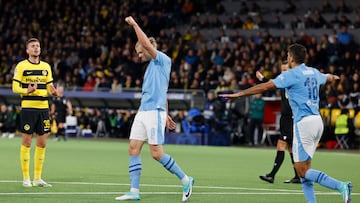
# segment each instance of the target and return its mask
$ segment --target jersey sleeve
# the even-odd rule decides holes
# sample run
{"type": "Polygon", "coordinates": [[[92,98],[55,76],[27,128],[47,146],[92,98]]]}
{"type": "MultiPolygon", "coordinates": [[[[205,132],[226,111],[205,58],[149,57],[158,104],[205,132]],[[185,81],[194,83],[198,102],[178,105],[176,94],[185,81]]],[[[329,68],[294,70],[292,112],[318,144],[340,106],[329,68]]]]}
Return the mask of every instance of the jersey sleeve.
{"type": "Polygon", "coordinates": [[[320,85],[324,85],[327,81],[327,75],[323,73],[322,73],[316,69],[315,69],[317,72],[319,76],[319,83],[320,85]]]}
{"type": "Polygon", "coordinates": [[[26,94],[27,92],[27,88],[23,88],[22,85],[22,81],[21,83],[23,72],[21,67],[21,63],[19,63],[15,68],[12,84],[12,89],[13,93],[20,94],[26,94]]]}
{"type": "Polygon", "coordinates": [[[296,78],[295,78],[292,70],[288,70],[283,72],[274,79],[272,80],[276,87],[277,88],[285,88],[289,87],[294,83],[296,83],[296,78]]]}
{"type": "Polygon", "coordinates": [[[53,79],[52,72],[51,68],[49,64],[46,65],[48,65],[47,70],[48,72],[46,80],[47,82],[46,84],[47,92],[50,93],[50,86],[53,85],[53,79]]]}
{"type": "Polygon", "coordinates": [[[163,67],[165,68],[167,72],[170,72],[171,66],[171,60],[167,55],[160,51],[157,51],[156,61],[163,67]]]}

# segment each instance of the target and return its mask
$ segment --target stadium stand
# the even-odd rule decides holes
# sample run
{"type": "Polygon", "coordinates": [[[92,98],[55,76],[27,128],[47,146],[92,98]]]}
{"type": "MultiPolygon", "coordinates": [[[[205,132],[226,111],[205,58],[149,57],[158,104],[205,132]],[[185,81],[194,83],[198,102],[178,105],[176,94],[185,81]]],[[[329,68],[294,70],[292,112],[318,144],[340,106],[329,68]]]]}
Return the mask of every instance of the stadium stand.
{"type": "MultiPolygon", "coordinates": [[[[110,108],[125,108],[131,111],[137,107],[137,94],[142,82],[141,73],[144,64],[139,64],[133,48],[135,41],[130,29],[124,24],[124,18],[129,14],[133,15],[145,25],[144,30],[156,37],[162,50],[173,59],[170,87],[174,93],[170,108],[187,110],[193,107],[202,107],[207,91],[219,88],[228,88],[232,90],[240,90],[257,83],[254,73],[260,69],[269,78],[277,75],[288,44],[296,42],[307,46],[309,54],[308,63],[324,72],[343,73],[344,78],[340,82],[327,85],[321,92],[321,108],[330,110],[338,107],[337,102],[329,101],[340,91],[348,95],[352,92],[359,93],[352,87],[355,83],[360,84],[359,79],[353,76],[359,74],[360,66],[360,54],[358,45],[360,41],[360,2],[348,0],[343,1],[329,0],[331,7],[323,7],[323,1],[301,1],[273,0],[244,1],[226,0],[194,0],[192,9],[182,9],[182,2],[141,0],[129,1],[75,1],[37,0],[33,2],[0,1],[0,79],[1,91],[8,91],[11,83],[15,65],[27,55],[22,48],[26,39],[33,36],[39,38],[42,42],[43,54],[42,59],[49,62],[53,68],[56,83],[65,86],[67,95],[77,107],[110,108]],[[192,64],[187,59],[189,49],[193,49],[192,64]],[[220,87],[221,80],[225,80],[225,86],[220,87]],[[348,31],[341,30],[344,24],[348,31]],[[339,2],[344,2],[346,6],[340,6],[339,2]],[[118,95],[125,97],[118,101],[118,95]]],[[[18,100],[9,94],[1,94],[0,100],[10,105],[18,105],[18,100]]],[[[351,99],[350,105],[356,116],[358,112],[359,95],[351,99]]],[[[277,92],[270,92],[268,96],[275,96],[277,92]]]]}

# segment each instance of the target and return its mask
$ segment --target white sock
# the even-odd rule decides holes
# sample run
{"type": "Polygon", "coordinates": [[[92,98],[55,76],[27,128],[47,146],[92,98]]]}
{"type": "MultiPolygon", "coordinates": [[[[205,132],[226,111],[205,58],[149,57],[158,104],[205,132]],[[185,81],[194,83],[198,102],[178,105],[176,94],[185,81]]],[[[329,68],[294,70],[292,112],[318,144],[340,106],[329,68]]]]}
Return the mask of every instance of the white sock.
{"type": "Polygon", "coordinates": [[[139,192],[139,189],[135,188],[131,188],[130,191],[131,192],[135,194],[139,194],[140,190],[139,192]]]}
{"type": "Polygon", "coordinates": [[[189,179],[187,175],[185,175],[181,180],[182,184],[187,184],[189,181],[189,179]]]}

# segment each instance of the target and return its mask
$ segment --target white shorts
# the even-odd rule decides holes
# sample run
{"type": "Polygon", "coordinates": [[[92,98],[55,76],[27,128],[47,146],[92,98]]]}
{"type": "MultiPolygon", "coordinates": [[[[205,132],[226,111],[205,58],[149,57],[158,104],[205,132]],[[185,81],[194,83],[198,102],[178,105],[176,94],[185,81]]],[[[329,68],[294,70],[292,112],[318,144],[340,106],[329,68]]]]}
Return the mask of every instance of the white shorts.
{"type": "Polygon", "coordinates": [[[293,151],[294,162],[301,162],[306,161],[312,159],[314,154],[323,132],[324,128],[322,119],[320,115],[314,115],[305,117],[300,121],[294,124],[294,128],[293,145],[292,147],[293,151]]]}
{"type": "Polygon", "coordinates": [[[133,122],[131,129],[130,136],[129,140],[130,139],[146,141],[148,142],[148,144],[156,145],[160,144],[160,145],[164,144],[164,136],[166,124],[166,111],[160,110],[152,110],[150,111],[139,111],[136,115],[133,122]]]}

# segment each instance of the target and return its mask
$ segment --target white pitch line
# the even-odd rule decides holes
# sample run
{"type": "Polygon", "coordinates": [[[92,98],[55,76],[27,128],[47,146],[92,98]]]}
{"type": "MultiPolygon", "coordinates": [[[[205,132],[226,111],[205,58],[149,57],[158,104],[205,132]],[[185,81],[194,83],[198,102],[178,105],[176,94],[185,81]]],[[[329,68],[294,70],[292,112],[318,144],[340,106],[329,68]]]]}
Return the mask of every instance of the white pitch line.
{"type": "MultiPolygon", "coordinates": [[[[270,191],[289,192],[301,192],[301,190],[297,190],[279,189],[258,188],[252,188],[236,187],[232,187],[212,186],[201,186],[197,185],[195,186],[196,188],[211,189],[234,190],[246,190],[265,191],[270,191]]],[[[54,182],[50,181],[49,183],[54,184],[77,185],[95,185],[114,186],[128,186],[131,184],[123,183],[104,183],[84,182],[54,182]]],[[[172,188],[176,188],[183,187],[180,185],[168,185],[148,184],[141,184],[141,186],[146,187],[161,187],[172,188]]],[[[23,181],[7,180],[0,180],[0,183],[20,183],[23,181]]]]}
{"type": "MultiPolygon", "coordinates": [[[[11,193],[0,193],[0,195],[115,195],[125,193],[123,192],[23,192],[21,193],[17,192],[11,193]]],[[[193,194],[200,195],[303,195],[303,193],[301,192],[290,193],[290,192],[284,193],[286,192],[267,192],[263,193],[255,192],[193,192],[193,194]]],[[[183,194],[180,192],[141,192],[141,194],[152,195],[157,195],[161,194],[166,195],[176,195],[183,194]]],[[[337,193],[331,192],[325,193],[327,192],[323,192],[319,193],[315,193],[318,195],[340,195],[337,193]]]]}
{"type": "MultiPolygon", "coordinates": [[[[303,195],[302,190],[273,189],[265,188],[255,188],[233,187],[209,186],[202,186],[196,185],[195,188],[206,189],[236,190],[241,190],[264,191],[269,191],[267,192],[195,192],[195,194],[202,195],[257,195],[261,194],[266,195],[303,195]]],[[[105,194],[103,195],[110,194],[120,194],[124,192],[24,192],[20,193],[18,192],[10,193],[12,192],[4,193],[0,193],[0,195],[45,195],[43,194],[52,195],[88,195],[105,194]]],[[[115,186],[128,186],[131,184],[117,183],[105,183],[83,182],[48,182],[53,184],[76,185],[94,185],[115,186]]],[[[182,186],[176,185],[168,185],[146,184],[141,184],[142,187],[155,187],[174,188],[178,188],[182,186]]],[[[142,194],[183,194],[180,192],[142,192],[142,194]]],[[[321,195],[339,195],[339,192],[315,192],[316,194],[321,195]]],[[[11,180],[0,180],[0,183],[20,183],[23,181],[11,180]]],[[[352,193],[352,195],[360,195],[360,193],[352,193]]]]}

